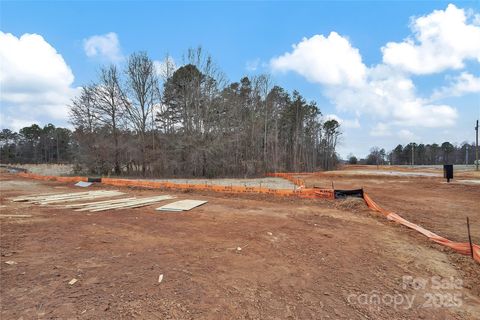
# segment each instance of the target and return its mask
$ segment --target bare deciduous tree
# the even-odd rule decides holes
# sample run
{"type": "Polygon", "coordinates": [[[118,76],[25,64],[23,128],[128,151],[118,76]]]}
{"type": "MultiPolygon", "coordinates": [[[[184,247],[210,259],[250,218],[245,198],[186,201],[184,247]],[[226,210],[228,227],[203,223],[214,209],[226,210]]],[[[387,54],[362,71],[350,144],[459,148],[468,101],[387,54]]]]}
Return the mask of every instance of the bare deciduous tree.
{"type": "Polygon", "coordinates": [[[88,132],[93,132],[97,124],[95,113],[94,93],[95,87],[93,86],[86,86],[81,89],[81,93],[77,97],[72,100],[72,104],[70,106],[70,114],[69,112],[70,122],[77,128],[82,128],[88,132]]]}
{"type": "MultiPolygon", "coordinates": [[[[218,69],[210,56],[198,48],[189,50],[184,60],[185,64],[177,68],[169,57],[162,63],[155,63],[143,52],[133,54],[128,60],[124,73],[118,73],[114,66],[103,69],[98,83],[85,89],[72,105],[72,115],[79,134],[84,117],[89,117],[91,104],[93,108],[93,136],[89,139],[99,146],[109,144],[101,135],[113,135],[113,154],[115,172],[119,174],[124,164],[128,173],[152,174],[167,176],[251,176],[273,171],[309,171],[321,168],[332,169],[337,158],[335,150],[340,133],[338,122],[333,121],[322,123],[320,110],[314,102],[308,102],[296,91],[291,95],[278,86],[272,86],[269,75],[262,75],[251,78],[245,77],[238,82],[227,84],[223,73],[218,69]],[[122,143],[122,158],[119,157],[119,136],[122,143]],[[162,94],[159,87],[160,78],[164,84],[162,94]]],[[[96,168],[109,168],[108,147],[96,149],[96,168]]],[[[79,140],[79,145],[85,145],[85,140],[79,140]]],[[[95,152],[84,148],[88,154],[95,152]]]]}
{"type": "Polygon", "coordinates": [[[154,107],[158,104],[160,100],[159,81],[153,61],[148,56],[145,52],[131,54],[128,60],[126,72],[127,78],[127,89],[128,95],[125,99],[126,110],[129,120],[132,124],[138,135],[141,148],[141,156],[142,174],[145,175],[147,166],[146,134],[149,126],[150,121],[152,121],[152,114],[154,107]]]}
{"type": "Polygon", "coordinates": [[[113,168],[116,175],[121,173],[119,158],[120,149],[119,146],[119,138],[120,134],[119,130],[122,125],[124,120],[123,116],[125,111],[124,96],[123,90],[120,86],[119,73],[115,65],[111,65],[101,69],[99,82],[94,87],[93,93],[94,99],[94,116],[101,125],[109,129],[113,142],[113,168]]]}

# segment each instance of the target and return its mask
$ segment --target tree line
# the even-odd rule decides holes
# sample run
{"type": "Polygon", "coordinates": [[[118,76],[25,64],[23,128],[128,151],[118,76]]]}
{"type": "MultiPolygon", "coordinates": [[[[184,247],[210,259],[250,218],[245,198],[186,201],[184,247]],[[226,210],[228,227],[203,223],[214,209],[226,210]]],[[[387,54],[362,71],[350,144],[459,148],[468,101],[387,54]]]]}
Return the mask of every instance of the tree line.
{"type": "Polygon", "coordinates": [[[293,171],[310,171],[334,168],[337,162],[336,148],[341,133],[339,123],[335,120],[322,121],[320,109],[314,101],[307,101],[297,90],[290,93],[273,83],[268,75],[244,77],[237,82],[227,82],[224,75],[214,63],[211,57],[198,48],[188,51],[181,66],[176,68],[170,59],[166,58],[160,71],[153,60],[144,52],[133,53],[127,60],[123,68],[113,65],[102,66],[94,82],[82,87],[81,92],[72,102],[70,109],[70,121],[74,128],[73,132],[63,128],[57,128],[52,132],[61,132],[56,139],[55,133],[46,133],[30,135],[23,128],[18,134],[16,140],[11,137],[1,140],[2,162],[73,162],[85,173],[108,175],[173,176],[180,177],[252,176],[270,172],[293,171]]]}
{"type": "Polygon", "coordinates": [[[2,163],[72,163],[75,145],[72,139],[72,133],[69,129],[56,127],[52,124],[46,125],[42,128],[36,124],[34,124],[28,127],[25,127],[16,132],[9,129],[3,129],[0,133],[0,158],[2,163]]]}
{"type": "MultiPolygon", "coordinates": [[[[440,144],[435,143],[431,144],[418,144],[412,142],[404,146],[400,144],[388,153],[383,148],[375,147],[371,148],[369,154],[366,159],[359,160],[358,163],[377,165],[389,164],[394,165],[430,165],[453,164],[474,164],[475,158],[475,144],[466,142],[459,144],[453,144],[449,142],[444,142],[440,144]]],[[[357,163],[357,159],[353,156],[349,156],[349,163],[357,163]]]]}

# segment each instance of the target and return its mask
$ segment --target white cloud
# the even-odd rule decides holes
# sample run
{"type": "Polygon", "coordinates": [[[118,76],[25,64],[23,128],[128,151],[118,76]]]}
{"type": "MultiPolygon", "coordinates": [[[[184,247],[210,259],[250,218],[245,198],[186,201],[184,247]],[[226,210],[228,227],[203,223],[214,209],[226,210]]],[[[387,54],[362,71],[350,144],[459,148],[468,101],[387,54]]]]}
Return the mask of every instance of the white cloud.
{"type": "Polygon", "coordinates": [[[446,127],[454,125],[458,115],[456,109],[446,105],[441,105],[429,104],[428,100],[416,96],[415,86],[412,80],[384,65],[381,65],[367,70],[367,79],[364,84],[358,87],[340,86],[332,86],[325,88],[325,93],[340,111],[348,112],[352,112],[358,115],[363,114],[367,114],[375,118],[379,118],[400,126],[441,127],[446,127]]]}
{"type": "Polygon", "coordinates": [[[349,128],[356,129],[361,127],[360,123],[358,118],[352,119],[343,119],[338,116],[339,115],[333,114],[328,114],[323,117],[325,122],[327,120],[333,119],[339,122],[341,126],[345,128],[349,128]]]}
{"type": "Polygon", "coordinates": [[[449,69],[463,69],[465,60],[476,60],[480,63],[480,27],[475,22],[478,18],[472,14],[468,14],[462,9],[457,8],[454,4],[449,4],[445,10],[436,10],[426,16],[422,16],[414,19],[411,24],[411,29],[414,35],[401,42],[389,42],[382,48],[383,56],[383,62],[387,64],[415,74],[428,74],[437,73],[449,69]]]}
{"type": "Polygon", "coordinates": [[[352,47],[349,41],[335,32],[331,32],[327,38],[322,35],[315,35],[310,38],[304,38],[300,43],[293,45],[293,51],[290,53],[286,53],[279,57],[271,59],[270,64],[274,71],[293,71],[303,76],[309,81],[329,85],[341,85],[357,86],[363,83],[366,71],[366,67],[363,63],[358,49],[352,47]]]}
{"type": "MultiPolygon", "coordinates": [[[[362,114],[367,114],[398,126],[446,127],[454,124],[458,114],[455,109],[446,105],[437,105],[430,103],[425,99],[417,97],[414,82],[401,71],[384,64],[368,68],[362,63],[362,58],[358,49],[353,47],[346,38],[333,32],[326,38],[321,35],[316,35],[308,39],[304,38],[299,44],[293,46],[293,51],[271,60],[271,66],[274,71],[295,71],[310,81],[321,84],[325,94],[340,112],[353,112],[358,116],[362,114]]],[[[358,124],[343,122],[344,126],[354,127],[358,124]]],[[[380,131],[374,129],[374,133],[380,131]]]]}
{"type": "Polygon", "coordinates": [[[471,13],[473,14],[472,24],[473,23],[474,25],[478,25],[476,26],[480,25],[480,14],[471,13]]]}
{"type": "Polygon", "coordinates": [[[405,129],[401,129],[403,130],[398,131],[397,136],[404,141],[408,141],[408,142],[413,140],[416,136],[410,131],[405,129]]]}
{"type": "Polygon", "coordinates": [[[399,106],[394,112],[395,122],[398,125],[413,127],[440,128],[441,127],[451,127],[455,125],[458,115],[457,110],[447,105],[436,105],[424,104],[423,99],[417,99],[413,101],[408,101],[399,106]]]}
{"type": "Polygon", "coordinates": [[[0,82],[1,92],[0,96],[1,112],[1,126],[17,129],[27,123],[40,122],[42,117],[60,121],[66,121],[68,114],[68,109],[67,105],[71,103],[71,98],[77,93],[77,89],[72,87],[74,76],[70,68],[62,57],[42,36],[35,34],[24,34],[19,38],[9,33],[0,32],[0,82]]]}
{"type": "Polygon", "coordinates": [[[158,76],[165,80],[172,76],[173,74],[176,70],[178,68],[174,60],[171,56],[166,56],[166,57],[163,61],[159,61],[155,60],[154,63],[153,61],[155,69],[158,76]]]}
{"type": "Polygon", "coordinates": [[[455,107],[436,101],[447,96],[462,96],[466,94],[480,92],[480,79],[474,70],[478,70],[480,59],[480,15],[473,10],[460,9],[453,5],[448,5],[445,10],[436,10],[424,16],[411,19],[412,34],[402,42],[389,42],[382,48],[383,62],[367,66],[362,62],[362,57],[358,49],[353,46],[346,37],[332,31],[328,37],[320,35],[302,39],[291,51],[270,60],[270,66],[273,71],[294,71],[309,81],[320,85],[323,94],[343,117],[344,113],[353,114],[355,120],[349,123],[336,115],[328,115],[340,121],[344,128],[356,128],[361,118],[363,127],[368,127],[368,122],[372,121],[376,124],[368,131],[363,130],[355,132],[360,136],[390,137],[384,141],[396,139],[420,139],[426,135],[434,135],[437,141],[440,130],[430,128],[455,128],[455,132],[461,132],[459,126],[455,127],[459,114],[455,107]],[[451,80],[444,86],[434,90],[430,97],[416,87],[413,76],[438,73],[452,69],[463,69],[459,75],[445,80],[451,80]],[[363,116],[368,116],[368,120],[363,121],[363,116]],[[422,133],[420,137],[414,133],[422,133]]]}
{"type": "Polygon", "coordinates": [[[356,118],[352,120],[349,119],[343,120],[343,123],[344,127],[349,128],[360,128],[361,126],[358,118],[356,118]]]}
{"type": "Polygon", "coordinates": [[[256,71],[259,67],[261,62],[260,59],[261,58],[255,58],[257,59],[247,61],[245,65],[245,69],[248,71],[252,72],[256,71]]]}
{"type": "Polygon", "coordinates": [[[435,100],[447,97],[452,97],[461,96],[465,94],[472,93],[480,92],[480,77],[476,77],[468,72],[463,72],[458,76],[452,78],[448,86],[443,87],[434,91],[432,95],[431,100],[435,100]]]}
{"type": "Polygon", "coordinates": [[[370,134],[371,136],[380,137],[390,136],[391,134],[390,127],[388,124],[380,122],[381,123],[378,123],[371,129],[370,134]]]}
{"type": "Polygon", "coordinates": [[[117,62],[123,60],[123,56],[121,52],[120,45],[117,34],[113,32],[102,35],[95,35],[88,38],[84,40],[84,51],[88,57],[100,57],[112,62],[117,62]]]}

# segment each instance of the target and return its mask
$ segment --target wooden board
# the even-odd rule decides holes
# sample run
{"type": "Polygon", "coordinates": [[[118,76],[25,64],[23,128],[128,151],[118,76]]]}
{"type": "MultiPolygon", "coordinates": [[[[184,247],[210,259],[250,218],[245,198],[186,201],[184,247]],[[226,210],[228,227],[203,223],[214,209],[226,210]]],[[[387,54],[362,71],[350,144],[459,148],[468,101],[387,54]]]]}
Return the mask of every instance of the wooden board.
{"type": "Polygon", "coordinates": [[[17,202],[21,202],[30,201],[34,202],[56,200],[72,198],[84,196],[90,196],[102,194],[113,194],[111,193],[123,194],[116,190],[100,190],[96,191],[79,192],[69,193],[52,194],[42,195],[26,196],[14,198],[13,197],[12,201],[17,202]]]}
{"type": "Polygon", "coordinates": [[[45,205],[62,202],[70,202],[75,201],[90,200],[98,198],[112,197],[125,194],[122,192],[104,192],[106,193],[101,193],[86,195],[77,196],[71,197],[62,198],[46,199],[48,200],[35,201],[35,203],[39,203],[40,204],[45,205]]]}
{"type": "Polygon", "coordinates": [[[92,192],[94,191],[87,191],[83,192],[63,193],[53,193],[41,194],[26,196],[17,197],[12,199],[14,201],[25,201],[35,199],[40,199],[54,197],[59,197],[66,196],[83,194],[87,194],[92,192]]]}
{"type": "Polygon", "coordinates": [[[145,198],[133,200],[129,202],[111,205],[104,206],[95,208],[92,208],[88,211],[92,212],[95,212],[108,210],[113,209],[122,209],[129,208],[140,205],[148,205],[157,202],[174,198],[174,197],[170,196],[166,195],[168,196],[153,197],[149,198],[145,198]]]}
{"type": "Polygon", "coordinates": [[[10,200],[14,202],[19,202],[24,200],[22,199],[32,198],[32,197],[49,196],[53,195],[56,193],[48,192],[50,193],[35,194],[26,196],[14,197],[13,198],[11,197],[5,199],[10,200]]]}
{"type": "Polygon", "coordinates": [[[129,201],[137,199],[134,197],[129,198],[113,199],[100,201],[83,203],[79,203],[67,205],[65,205],[65,208],[78,208],[90,206],[96,206],[104,204],[111,204],[129,201]]]}
{"type": "Polygon", "coordinates": [[[208,202],[209,201],[195,200],[181,200],[163,206],[158,208],[156,208],[156,210],[161,211],[176,211],[174,212],[183,211],[188,211],[194,208],[204,204],[208,202]]]}
{"type": "Polygon", "coordinates": [[[75,210],[76,211],[85,211],[96,212],[108,210],[113,209],[123,209],[136,207],[146,205],[152,204],[156,202],[175,198],[174,196],[166,195],[160,196],[143,198],[139,198],[131,201],[118,203],[119,204],[109,204],[97,206],[87,207],[75,210]]]}
{"type": "Polygon", "coordinates": [[[28,218],[33,216],[31,215],[16,215],[4,214],[0,214],[0,218],[28,218]]]}

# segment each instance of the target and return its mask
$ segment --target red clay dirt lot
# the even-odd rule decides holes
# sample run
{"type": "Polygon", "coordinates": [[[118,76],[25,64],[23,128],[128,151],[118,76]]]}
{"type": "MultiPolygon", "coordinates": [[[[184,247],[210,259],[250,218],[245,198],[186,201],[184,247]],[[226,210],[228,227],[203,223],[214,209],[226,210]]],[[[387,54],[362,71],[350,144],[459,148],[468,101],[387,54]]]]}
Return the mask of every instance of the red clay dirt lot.
{"type": "MultiPolygon", "coordinates": [[[[1,214],[32,214],[31,218],[1,218],[0,271],[1,319],[418,319],[480,319],[480,266],[468,257],[460,255],[431,242],[415,232],[376,216],[358,199],[332,201],[270,198],[266,196],[226,195],[203,192],[178,193],[167,190],[146,190],[95,185],[89,189],[116,189],[138,196],[170,194],[182,199],[205,199],[208,203],[189,212],[175,213],[154,211],[162,203],[142,208],[91,213],[77,212],[67,208],[12,202],[7,198],[23,195],[79,190],[69,184],[30,180],[6,173],[0,173],[1,214]],[[73,277],[79,280],[73,285],[68,284],[73,277]],[[158,282],[159,274],[163,274],[163,282],[158,282]]],[[[438,181],[403,177],[399,180],[389,177],[360,182],[378,203],[453,240],[465,241],[465,212],[471,217],[475,242],[480,243],[479,186],[443,185],[438,181]]],[[[317,176],[307,183],[330,183],[331,178],[317,176]]],[[[334,178],[335,183],[352,186],[351,178],[334,178]]]]}
{"type": "Polygon", "coordinates": [[[472,222],[471,229],[472,237],[475,243],[480,244],[480,172],[464,172],[460,171],[455,173],[455,179],[449,183],[441,176],[442,172],[434,169],[413,169],[402,167],[395,167],[389,166],[376,168],[376,166],[346,166],[343,170],[327,172],[303,177],[307,187],[318,186],[331,186],[332,182],[337,189],[349,189],[362,188],[381,206],[386,209],[397,213],[409,220],[453,241],[462,242],[468,242],[468,235],[466,225],[466,217],[468,216],[472,222]],[[400,174],[435,174],[438,176],[406,176],[400,174]]]}

